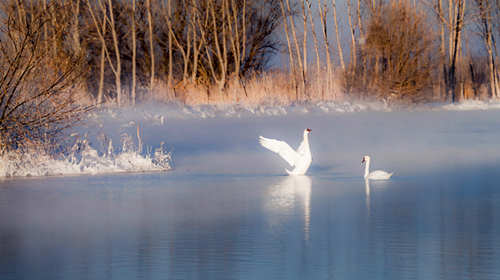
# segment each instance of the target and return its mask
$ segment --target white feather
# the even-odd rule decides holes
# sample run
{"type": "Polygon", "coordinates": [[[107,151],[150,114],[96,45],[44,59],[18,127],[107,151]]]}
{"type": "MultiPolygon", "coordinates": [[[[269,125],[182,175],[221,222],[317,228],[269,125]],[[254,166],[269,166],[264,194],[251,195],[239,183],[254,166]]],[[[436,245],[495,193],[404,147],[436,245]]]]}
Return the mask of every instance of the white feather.
{"type": "Polygon", "coordinates": [[[375,180],[385,180],[390,179],[390,178],[393,174],[392,172],[390,173],[387,172],[382,170],[378,170],[370,172],[366,179],[375,180]]]}
{"type": "Polygon", "coordinates": [[[364,177],[365,179],[376,180],[386,180],[390,179],[393,174],[393,172],[390,173],[382,170],[376,170],[371,172],[369,171],[371,158],[369,157],[371,156],[364,156],[363,158],[363,162],[365,162],[365,170],[364,177]]]}
{"type": "Polygon", "coordinates": [[[262,146],[276,153],[282,157],[290,166],[294,167],[293,171],[285,170],[290,175],[302,175],[306,173],[312,161],[312,158],[309,146],[308,137],[310,130],[306,129],[304,132],[304,137],[297,151],[293,150],[290,145],[283,141],[272,139],[266,138],[262,136],[259,136],[259,141],[262,146]]]}
{"type": "Polygon", "coordinates": [[[276,153],[282,157],[290,166],[295,166],[296,163],[299,157],[299,154],[290,147],[286,142],[278,140],[266,138],[262,136],[259,136],[259,141],[262,146],[276,153]]]}

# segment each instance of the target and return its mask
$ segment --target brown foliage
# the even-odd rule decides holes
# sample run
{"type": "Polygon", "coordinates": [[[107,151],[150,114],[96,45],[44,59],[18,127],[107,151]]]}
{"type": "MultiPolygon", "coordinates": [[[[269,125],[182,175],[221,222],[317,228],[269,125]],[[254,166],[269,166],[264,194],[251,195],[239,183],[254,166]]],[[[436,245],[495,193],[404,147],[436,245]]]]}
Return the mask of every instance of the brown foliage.
{"type": "Polygon", "coordinates": [[[373,93],[377,97],[389,100],[397,100],[420,101],[427,98],[433,83],[433,76],[436,72],[439,60],[436,44],[436,37],[423,12],[419,12],[404,1],[379,4],[378,8],[373,10],[366,23],[366,35],[360,51],[360,58],[354,72],[346,75],[347,86],[353,90],[367,91],[373,93]]]}

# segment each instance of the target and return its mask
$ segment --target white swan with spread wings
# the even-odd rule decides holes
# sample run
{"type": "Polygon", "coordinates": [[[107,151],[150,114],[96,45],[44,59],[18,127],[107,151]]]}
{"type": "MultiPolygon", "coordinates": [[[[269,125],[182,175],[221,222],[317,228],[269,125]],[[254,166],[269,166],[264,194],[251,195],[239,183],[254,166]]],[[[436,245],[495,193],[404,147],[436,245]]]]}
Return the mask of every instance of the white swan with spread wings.
{"type": "Polygon", "coordinates": [[[293,167],[293,170],[284,169],[290,175],[304,175],[307,171],[312,161],[308,137],[312,130],[308,128],[304,130],[303,139],[300,145],[296,151],[290,147],[290,145],[283,141],[272,139],[266,138],[262,136],[259,136],[259,141],[262,146],[276,153],[282,157],[289,165],[293,167]]]}

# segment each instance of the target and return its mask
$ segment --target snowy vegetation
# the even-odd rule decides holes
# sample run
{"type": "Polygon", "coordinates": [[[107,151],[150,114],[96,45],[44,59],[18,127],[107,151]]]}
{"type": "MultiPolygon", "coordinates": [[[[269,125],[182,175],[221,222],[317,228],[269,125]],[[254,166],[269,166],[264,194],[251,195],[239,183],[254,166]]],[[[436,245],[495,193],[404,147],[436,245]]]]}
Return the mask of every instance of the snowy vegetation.
{"type": "Polygon", "coordinates": [[[0,158],[0,177],[44,176],[63,175],[96,174],[124,172],[165,171],[171,169],[171,154],[166,151],[163,142],[158,148],[141,153],[141,147],[136,145],[132,140],[131,136],[123,134],[120,148],[116,153],[111,139],[105,135],[101,135],[100,140],[100,146],[104,149],[100,152],[96,147],[92,147],[89,140],[85,135],[81,136],[76,133],[69,137],[73,140],[71,146],[58,148],[65,148],[65,151],[54,154],[50,154],[39,146],[26,147],[22,150],[16,150],[5,152],[0,158]]]}

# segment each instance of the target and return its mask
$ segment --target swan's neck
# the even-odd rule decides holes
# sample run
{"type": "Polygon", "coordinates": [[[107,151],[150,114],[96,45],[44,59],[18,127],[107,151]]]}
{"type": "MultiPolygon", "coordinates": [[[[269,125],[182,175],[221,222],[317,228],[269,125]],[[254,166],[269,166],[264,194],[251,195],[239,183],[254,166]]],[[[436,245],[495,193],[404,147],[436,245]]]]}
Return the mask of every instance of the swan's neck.
{"type": "Polygon", "coordinates": [[[370,159],[367,159],[365,163],[365,171],[364,175],[365,179],[367,177],[369,173],[370,159]]]}
{"type": "Polygon", "coordinates": [[[305,147],[308,151],[310,150],[308,138],[308,134],[304,134],[303,141],[303,145],[304,143],[305,147]]]}

